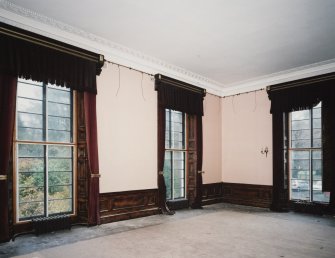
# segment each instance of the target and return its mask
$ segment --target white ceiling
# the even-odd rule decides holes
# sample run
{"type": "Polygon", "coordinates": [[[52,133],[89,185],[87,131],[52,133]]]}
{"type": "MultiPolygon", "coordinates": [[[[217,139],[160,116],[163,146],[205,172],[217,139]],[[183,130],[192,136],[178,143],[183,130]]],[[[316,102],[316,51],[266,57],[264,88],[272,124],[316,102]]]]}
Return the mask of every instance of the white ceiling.
{"type": "MultiPolygon", "coordinates": [[[[27,10],[31,10],[40,17],[33,22],[43,23],[45,16],[83,31],[99,36],[100,41],[105,40],[127,47],[128,51],[134,50],[145,55],[146,63],[152,56],[157,64],[160,62],[179,67],[191,72],[191,77],[197,77],[193,74],[201,75],[200,78],[213,85],[212,89],[228,89],[233,86],[238,88],[249,82],[260,81],[265,78],[275,77],[279,80],[281,75],[301,71],[300,77],[307,76],[306,71],[331,64],[335,67],[335,8],[335,0],[259,0],[255,1],[245,0],[122,0],[57,0],[53,1],[37,0],[16,0],[6,1],[0,0],[7,5],[7,11],[22,15],[22,9],[8,8],[8,3],[12,3],[27,10]]],[[[179,73],[187,73],[180,69],[179,73]]]]}

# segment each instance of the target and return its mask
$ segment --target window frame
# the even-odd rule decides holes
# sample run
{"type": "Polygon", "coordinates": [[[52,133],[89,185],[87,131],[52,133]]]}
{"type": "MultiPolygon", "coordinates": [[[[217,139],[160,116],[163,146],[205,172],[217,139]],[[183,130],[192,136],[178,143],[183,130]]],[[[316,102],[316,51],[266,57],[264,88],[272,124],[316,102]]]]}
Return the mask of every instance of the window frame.
{"type": "MultiPolygon", "coordinates": [[[[165,140],[164,157],[167,153],[167,152],[171,153],[171,171],[170,169],[171,177],[171,189],[168,191],[171,191],[171,198],[166,197],[167,202],[168,201],[175,201],[186,200],[187,198],[187,182],[188,164],[187,159],[188,161],[188,144],[187,137],[188,133],[187,128],[187,113],[171,109],[166,108],[164,111],[167,116],[167,110],[168,112],[170,117],[169,118],[170,123],[169,124],[169,142],[170,148],[166,148],[166,139],[167,141],[166,137],[165,140]],[[173,154],[177,152],[179,152],[183,153],[184,158],[183,181],[183,196],[181,197],[175,198],[174,195],[174,175],[173,158],[173,154]],[[171,127],[172,123],[171,122],[172,112],[180,112],[182,115],[183,138],[183,148],[172,148],[172,132],[171,127]]],[[[166,133],[167,121],[167,117],[165,116],[165,135],[166,133]]],[[[165,156],[164,158],[164,163],[165,161],[165,156]]],[[[164,166],[165,168],[165,163],[164,166]]],[[[166,194],[167,196],[167,191],[166,194]]]]}
{"type": "MultiPolygon", "coordinates": [[[[72,118],[72,122],[70,125],[72,132],[70,136],[70,142],[43,141],[23,140],[17,139],[18,133],[18,96],[16,96],[15,122],[13,136],[13,206],[14,224],[19,224],[26,223],[30,221],[34,218],[43,217],[47,217],[60,214],[67,214],[71,216],[76,216],[77,212],[77,154],[78,152],[77,148],[78,144],[77,139],[77,123],[78,119],[77,98],[77,91],[70,89],[71,97],[70,107],[72,111],[70,115],[70,122],[72,118]],[[72,212],[62,213],[64,212],[48,214],[46,209],[44,215],[40,215],[24,218],[19,219],[19,178],[18,163],[19,159],[18,148],[19,144],[27,144],[47,146],[68,146],[72,147],[72,208],[72,212]]],[[[45,183],[44,188],[44,206],[48,206],[48,199],[45,197],[48,196],[48,182],[47,177],[44,180],[45,183]]],[[[36,84],[41,82],[29,81],[22,81],[25,83],[36,84]]],[[[48,88],[48,84],[42,83],[43,89],[48,88]]],[[[42,101],[48,102],[44,95],[42,101]]],[[[46,124],[48,119],[48,113],[46,113],[46,124]]],[[[22,79],[18,78],[18,84],[22,79]]],[[[49,157],[45,154],[44,159],[49,157]]],[[[47,126],[44,131],[48,130],[47,126]]],[[[46,171],[43,173],[48,174],[46,171]]]]}
{"type": "MultiPolygon", "coordinates": [[[[327,204],[328,202],[319,201],[314,199],[313,176],[314,178],[313,171],[313,151],[321,151],[321,166],[323,157],[322,155],[323,151],[322,140],[322,134],[321,137],[321,143],[320,147],[314,147],[313,140],[313,128],[314,130],[313,121],[313,110],[315,107],[308,109],[304,109],[305,111],[309,111],[309,115],[308,119],[309,121],[309,125],[310,139],[304,139],[310,141],[310,147],[292,147],[292,113],[297,111],[289,112],[287,117],[288,123],[288,137],[287,148],[284,147],[284,156],[287,150],[288,181],[289,181],[288,187],[289,191],[289,201],[295,202],[304,201],[312,203],[323,203],[327,204]],[[308,184],[309,187],[308,190],[309,199],[307,200],[295,198],[292,197],[293,193],[292,186],[291,188],[293,178],[292,177],[292,161],[291,154],[295,151],[304,151],[308,152],[309,159],[308,184]]],[[[321,106],[319,107],[322,113],[322,102],[320,102],[321,106]]],[[[322,121],[321,126],[320,130],[322,130],[322,121]]],[[[301,130],[306,130],[305,128],[301,130]]],[[[321,180],[322,183],[322,177],[321,180]]],[[[285,163],[284,166],[285,168],[285,163]]]]}

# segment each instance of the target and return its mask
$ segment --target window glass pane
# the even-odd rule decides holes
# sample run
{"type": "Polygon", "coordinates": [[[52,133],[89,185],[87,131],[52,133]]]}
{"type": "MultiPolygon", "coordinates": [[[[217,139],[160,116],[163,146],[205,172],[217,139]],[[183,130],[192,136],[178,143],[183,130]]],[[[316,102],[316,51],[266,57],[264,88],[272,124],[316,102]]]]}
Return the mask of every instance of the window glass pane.
{"type": "Polygon", "coordinates": [[[40,86],[42,85],[31,84],[23,83],[19,81],[18,83],[17,94],[18,97],[22,97],[40,100],[44,99],[43,98],[43,87],[40,86]]]}
{"type": "Polygon", "coordinates": [[[172,121],[180,123],[184,122],[181,120],[183,120],[183,116],[182,112],[176,111],[172,111],[171,113],[171,117],[172,121]]]}
{"type": "Polygon", "coordinates": [[[44,139],[43,130],[41,129],[23,128],[18,128],[18,132],[17,136],[18,140],[22,140],[37,141],[43,141],[44,139]]]}
{"type": "Polygon", "coordinates": [[[44,215],[44,202],[29,202],[25,203],[20,203],[19,208],[19,216],[20,220],[23,220],[24,218],[28,218],[36,216],[40,216],[44,215]]]}
{"type": "MultiPolygon", "coordinates": [[[[306,129],[310,129],[310,120],[308,119],[306,120],[292,120],[291,127],[292,130],[299,130],[306,129]]],[[[293,111],[292,116],[294,113],[293,111]]]]}
{"type": "Polygon", "coordinates": [[[64,213],[68,213],[72,212],[72,199],[62,199],[58,200],[52,200],[48,201],[48,210],[50,215],[55,214],[64,213]]]}
{"type": "Polygon", "coordinates": [[[72,186],[70,185],[51,185],[53,186],[49,186],[49,200],[63,199],[67,198],[71,198],[72,196],[72,186]]]}
{"type": "Polygon", "coordinates": [[[71,185],[72,183],[72,172],[49,172],[48,175],[48,180],[49,186],[66,185],[71,185]]]}
{"type": "Polygon", "coordinates": [[[172,197],[172,186],[171,182],[172,178],[172,163],[171,165],[172,159],[172,152],[168,151],[165,152],[164,168],[163,173],[166,186],[166,197],[167,199],[171,199],[172,197]]]}
{"type": "Polygon", "coordinates": [[[321,129],[321,119],[319,118],[314,118],[313,121],[313,127],[314,129],[319,128],[321,129]]]}
{"type": "MultiPolygon", "coordinates": [[[[321,108],[320,107],[318,108],[313,108],[313,118],[321,118],[321,108]]],[[[321,103],[318,104],[321,106],[321,103]]]]}
{"type": "Polygon", "coordinates": [[[20,187],[19,192],[19,202],[21,203],[26,202],[39,201],[43,201],[44,199],[44,187],[20,187]]]}
{"type": "Polygon", "coordinates": [[[73,149],[71,146],[60,146],[50,145],[48,148],[48,153],[49,157],[61,157],[66,158],[66,157],[70,158],[72,157],[72,153],[73,149]]]}
{"type": "Polygon", "coordinates": [[[290,162],[291,160],[290,169],[290,187],[291,199],[305,200],[309,200],[309,176],[310,160],[310,156],[309,151],[290,151],[290,162]]]}
{"type": "Polygon", "coordinates": [[[19,158],[18,163],[18,171],[21,172],[44,172],[45,167],[44,158],[19,158]]]}
{"type": "Polygon", "coordinates": [[[43,116],[41,115],[25,113],[18,113],[18,126],[20,127],[39,128],[43,128],[43,116]]]}
{"type": "Polygon", "coordinates": [[[19,157],[43,157],[44,155],[44,147],[43,145],[29,144],[19,144],[18,147],[18,153],[19,157]]]}
{"type": "Polygon", "coordinates": [[[310,130],[292,130],[291,137],[292,140],[310,140],[311,135],[310,130]]]}
{"type": "Polygon", "coordinates": [[[59,130],[63,130],[70,131],[71,129],[71,120],[68,118],[56,117],[48,116],[48,128],[50,129],[59,130]]]}
{"type": "Polygon", "coordinates": [[[29,113],[42,114],[43,112],[43,102],[39,100],[35,100],[20,98],[18,98],[17,105],[17,110],[20,111],[29,113]]]}
{"type": "Polygon", "coordinates": [[[20,173],[19,174],[19,187],[44,187],[44,172],[22,172],[20,173]]]}
{"type": "Polygon", "coordinates": [[[48,90],[48,100],[52,102],[67,104],[70,104],[71,100],[71,93],[68,91],[60,90],[56,89],[50,88],[48,90]]]}
{"type": "Polygon", "coordinates": [[[72,142],[71,135],[71,133],[69,132],[64,131],[48,130],[48,140],[52,142],[64,142],[68,143],[72,142]]]}
{"type": "Polygon", "coordinates": [[[48,103],[48,113],[49,115],[65,117],[70,118],[71,116],[71,106],[67,104],[62,104],[54,103],[50,102],[52,103],[48,103]]]}
{"type": "Polygon", "coordinates": [[[301,120],[308,119],[309,121],[309,115],[310,117],[309,112],[311,111],[307,110],[303,110],[301,111],[296,111],[291,113],[291,116],[292,120],[301,120]]]}
{"type": "Polygon", "coordinates": [[[178,199],[186,197],[184,195],[184,188],[174,188],[174,199],[178,199]]]}
{"type": "Polygon", "coordinates": [[[309,138],[308,140],[295,140],[297,141],[293,140],[291,142],[291,147],[294,148],[309,148],[311,146],[311,142],[309,138]]]}
{"type": "Polygon", "coordinates": [[[72,171],[72,159],[68,158],[67,159],[63,158],[49,158],[48,160],[48,164],[49,172],[67,171],[72,171]]]}

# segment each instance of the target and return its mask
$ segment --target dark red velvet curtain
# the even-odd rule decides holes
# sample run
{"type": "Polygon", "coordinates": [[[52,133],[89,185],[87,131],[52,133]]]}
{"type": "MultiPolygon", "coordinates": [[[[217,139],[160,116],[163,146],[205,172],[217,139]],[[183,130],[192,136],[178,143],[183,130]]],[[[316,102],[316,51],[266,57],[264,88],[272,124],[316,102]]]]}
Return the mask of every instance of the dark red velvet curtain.
{"type": "Polygon", "coordinates": [[[86,131],[87,151],[90,174],[91,174],[89,181],[88,219],[88,224],[93,225],[100,224],[99,205],[99,178],[100,176],[99,171],[98,148],[97,128],[96,105],[96,95],[91,93],[85,92],[84,95],[84,103],[85,121],[86,131]]]}
{"type": "Polygon", "coordinates": [[[13,133],[15,121],[16,92],[17,88],[17,81],[16,77],[0,74],[0,142],[0,242],[8,241],[10,238],[8,218],[8,182],[7,180],[10,156],[13,141],[13,133]]]}

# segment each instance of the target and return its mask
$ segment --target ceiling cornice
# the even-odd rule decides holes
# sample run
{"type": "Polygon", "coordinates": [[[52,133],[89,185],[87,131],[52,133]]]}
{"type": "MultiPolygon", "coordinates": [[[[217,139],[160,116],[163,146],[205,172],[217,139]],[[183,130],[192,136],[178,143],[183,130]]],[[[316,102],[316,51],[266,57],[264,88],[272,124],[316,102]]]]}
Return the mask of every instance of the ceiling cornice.
{"type": "Polygon", "coordinates": [[[153,74],[160,73],[173,78],[187,82],[206,89],[209,92],[220,96],[223,85],[216,81],[171,64],[133,49],[129,48],[93,34],[43,15],[17,5],[5,0],[0,0],[0,21],[24,29],[58,40],[92,51],[97,52],[104,55],[107,60],[129,67],[153,74]]]}
{"type": "Polygon", "coordinates": [[[220,96],[228,96],[261,89],[274,84],[300,79],[335,71],[335,59],[296,68],[244,81],[231,84],[223,84],[216,81],[171,64],[133,49],[129,48],[93,34],[43,15],[14,4],[6,0],[0,0],[0,21],[23,29],[43,35],[82,48],[105,55],[105,58],[110,61],[148,73],[153,74],[159,73],[206,89],[210,93],[220,96]]]}
{"type": "Polygon", "coordinates": [[[247,81],[235,83],[229,85],[225,85],[225,87],[222,91],[222,96],[229,96],[247,92],[263,89],[271,85],[302,79],[310,77],[324,74],[332,72],[335,72],[335,59],[331,59],[326,61],[315,63],[309,65],[303,66],[288,70],[283,71],[252,79],[247,81]]]}

